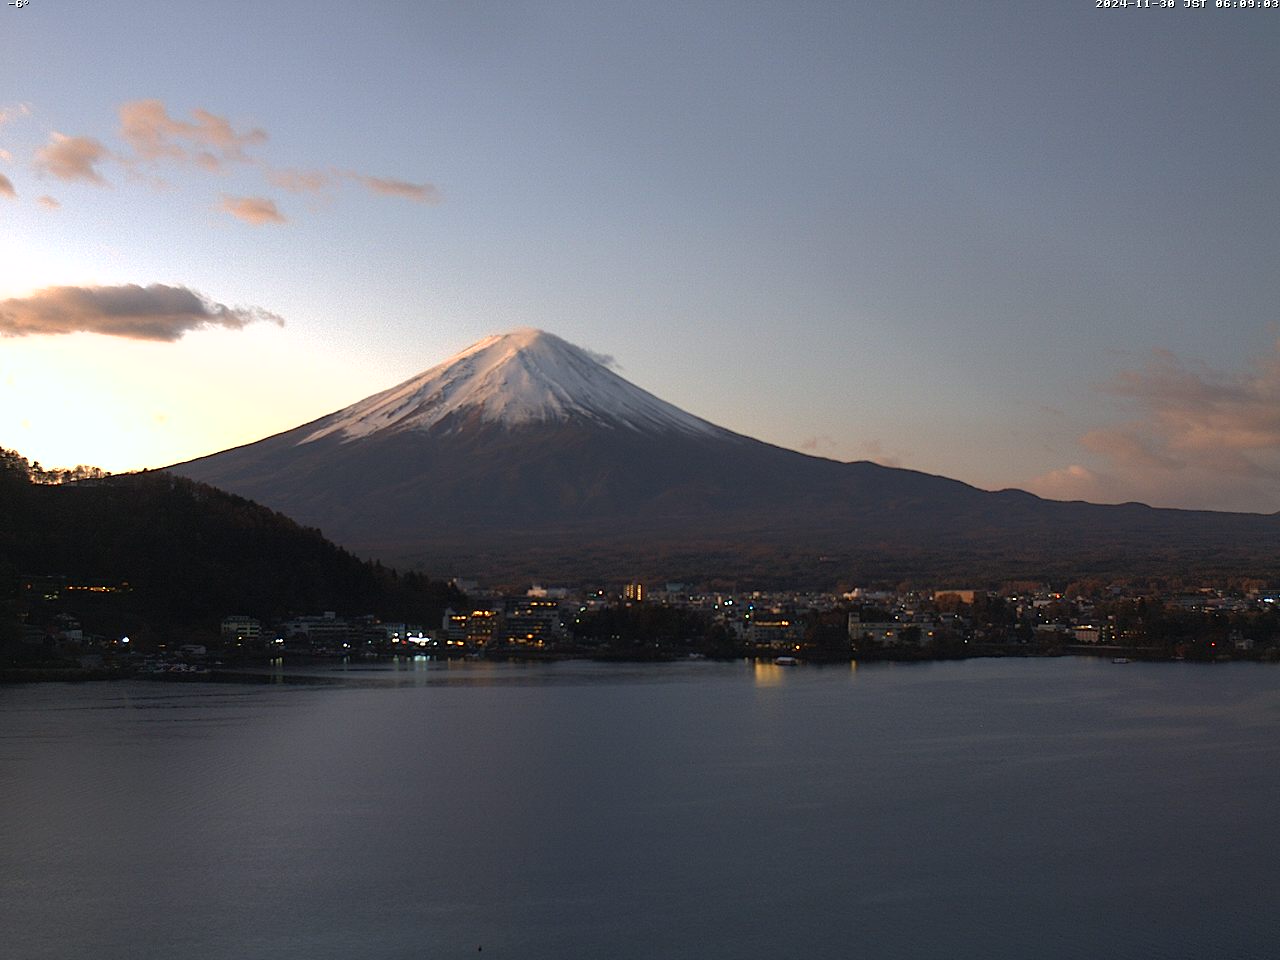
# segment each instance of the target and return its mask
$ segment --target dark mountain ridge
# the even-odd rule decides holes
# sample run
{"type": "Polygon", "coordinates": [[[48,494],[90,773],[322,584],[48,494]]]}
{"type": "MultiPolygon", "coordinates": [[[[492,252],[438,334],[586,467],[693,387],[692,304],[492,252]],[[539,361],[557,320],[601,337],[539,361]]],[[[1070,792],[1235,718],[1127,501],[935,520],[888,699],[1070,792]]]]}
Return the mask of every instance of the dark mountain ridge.
{"type": "Polygon", "coordinates": [[[86,628],[104,633],[122,631],[142,640],[215,637],[222,617],[241,613],[268,621],[290,615],[335,610],[350,615],[372,613],[387,618],[433,624],[454,595],[445,584],[416,575],[405,576],[360,559],[285,516],[243,498],[188,479],[156,472],[56,485],[32,483],[15,467],[22,459],[10,454],[0,466],[0,591],[9,592],[9,606],[31,600],[11,592],[18,575],[63,579],[72,584],[129,585],[127,590],[109,593],[81,592],[74,601],[62,596],[58,610],[83,618],[86,628]]]}

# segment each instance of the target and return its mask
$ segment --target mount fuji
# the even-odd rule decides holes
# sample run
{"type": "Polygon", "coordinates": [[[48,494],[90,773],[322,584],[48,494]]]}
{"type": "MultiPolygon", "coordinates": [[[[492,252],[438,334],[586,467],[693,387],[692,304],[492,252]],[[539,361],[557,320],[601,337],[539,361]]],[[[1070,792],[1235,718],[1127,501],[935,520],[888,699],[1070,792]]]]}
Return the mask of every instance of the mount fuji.
{"type": "Polygon", "coordinates": [[[345,440],[360,439],[385,430],[410,430],[455,433],[480,424],[494,424],[516,429],[536,424],[573,421],[654,434],[677,433],[708,436],[731,434],[683,411],[624,380],[607,367],[608,360],[540,330],[520,329],[511,333],[486,337],[449,360],[403,383],[336,413],[302,443],[337,434],[345,440]]]}
{"type": "Polygon", "coordinates": [[[1049,501],[1018,490],[984,491],[955,480],[863,461],[846,463],[801,454],[732,432],[687,413],[621,378],[601,357],[546,332],[525,329],[486,338],[451,359],[385,391],[285,433],[168,468],[279,510],[361,554],[439,574],[456,573],[502,579],[610,580],[638,576],[672,579],[749,578],[753,583],[825,585],[839,580],[1019,578],[1185,572],[1267,573],[1280,552],[1280,519],[1274,516],[1154,509],[1141,504],[1103,505],[1049,501]]]}

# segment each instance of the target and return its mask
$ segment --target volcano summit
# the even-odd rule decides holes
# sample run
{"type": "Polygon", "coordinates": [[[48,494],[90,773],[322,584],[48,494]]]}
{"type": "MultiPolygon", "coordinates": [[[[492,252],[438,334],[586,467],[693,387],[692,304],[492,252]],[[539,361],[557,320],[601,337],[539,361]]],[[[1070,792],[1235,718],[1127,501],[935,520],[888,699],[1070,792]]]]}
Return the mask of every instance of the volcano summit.
{"type": "Polygon", "coordinates": [[[533,329],[521,329],[508,334],[489,336],[447,361],[399,385],[336,413],[302,443],[337,434],[349,441],[382,431],[404,429],[453,433],[481,423],[516,429],[533,425],[575,421],[651,433],[728,434],[713,425],[688,414],[624,380],[607,367],[608,360],[545,332],[533,329]]]}
{"type": "Polygon", "coordinates": [[[776,447],[716,426],[665,402],[613,373],[605,359],[543,331],[525,329],[486,338],[451,359],[383,392],[285,433],[169,468],[277,509],[363,555],[440,574],[456,573],[510,579],[608,580],[639,576],[673,579],[750,578],[753,583],[823,586],[841,579],[874,580],[914,576],[951,579],[1200,571],[1266,574],[1280,549],[1280,520],[1273,516],[1154,509],[1140,504],[1102,505],[1048,501],[1015,489],[989,493],[954,480],[865,462],[842,463],[776,447]]]}

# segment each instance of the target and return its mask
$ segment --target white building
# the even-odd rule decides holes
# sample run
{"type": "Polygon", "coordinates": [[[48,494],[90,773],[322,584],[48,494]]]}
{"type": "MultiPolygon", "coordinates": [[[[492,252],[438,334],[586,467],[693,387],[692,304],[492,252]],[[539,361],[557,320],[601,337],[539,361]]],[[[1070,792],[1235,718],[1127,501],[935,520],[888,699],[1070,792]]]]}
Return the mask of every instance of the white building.
{"type": "Polygon", "coordinates": [[[221,624],[221,637],[224,642],[233,643],[241,641],[258,641],[261,637],[261,623],[256,619],[243,615],[231,615],[224,618],[221,624]]]}

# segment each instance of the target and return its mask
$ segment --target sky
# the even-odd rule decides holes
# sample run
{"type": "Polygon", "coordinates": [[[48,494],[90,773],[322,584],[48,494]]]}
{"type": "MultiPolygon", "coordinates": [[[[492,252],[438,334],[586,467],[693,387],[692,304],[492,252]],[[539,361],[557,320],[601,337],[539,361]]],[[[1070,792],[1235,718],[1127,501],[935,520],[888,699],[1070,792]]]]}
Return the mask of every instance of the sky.
{"type": "Polygon", "coordinates": [[[1098,8],[1093,0],[1052,3],[504,2],[189,4],[32,0],[0,11],[0,443],[48,466],[157,467],[250,442],[322,416],[429,368],[488,334],[531,325],[615,358],[622,376],[696,415],[772,443],[839,460],[868,459],[957,478],[989,490],[1015,486],[1054,498],[1280,512],[1280,9],[1098,8]]]}

